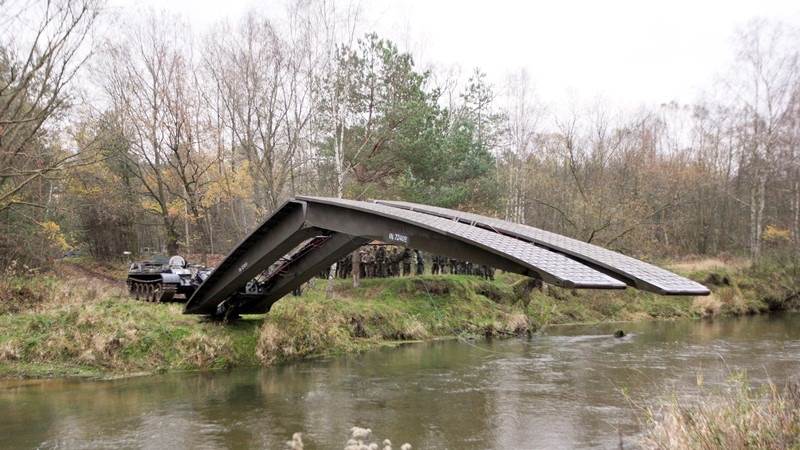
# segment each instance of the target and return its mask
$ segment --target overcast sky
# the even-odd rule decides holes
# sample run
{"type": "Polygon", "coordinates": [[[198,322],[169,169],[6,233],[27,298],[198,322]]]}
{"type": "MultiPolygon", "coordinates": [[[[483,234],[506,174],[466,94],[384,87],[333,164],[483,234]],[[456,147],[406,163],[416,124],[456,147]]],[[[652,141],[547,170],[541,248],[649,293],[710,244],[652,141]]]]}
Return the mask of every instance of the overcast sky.
{"type": "MultiPolygon", "coordinates": [[[[777,19],[800,27],[800,0],[713,1],[693,0],[558,1],[467,0],[366,0],[361,3],[364,11],[365,27],[396,41],[404,48],[411,51],[422,66],[435,66],[442,69],[457,66],[465,74],[480,66],[499,87],[509,72],[525,68],[535,84],[538,97],[559,108],[572,101],[587,102],[602,99],[622,108],[632,108],[675,100],[681,103],[693,102],[703,91],[710,89],[717,75],[727,68],[732,56],[732,34],[754,17],[777,19]]],[[[226,16],[235,19],[249,8],[264,10],[283,8],[284,1],[222,0],[111,0],[111,7],[120,10],[153,7],[183,14],[197,31],[226,16]]]]}

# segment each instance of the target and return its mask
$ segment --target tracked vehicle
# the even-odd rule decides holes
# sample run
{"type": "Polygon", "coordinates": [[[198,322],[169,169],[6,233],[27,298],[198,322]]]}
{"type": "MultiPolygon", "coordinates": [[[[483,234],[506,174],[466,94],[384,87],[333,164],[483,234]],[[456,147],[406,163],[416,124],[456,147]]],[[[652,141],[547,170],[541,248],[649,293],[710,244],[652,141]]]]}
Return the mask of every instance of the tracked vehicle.
{"type": "Polygon", "coordinates": [[[149,260],[132,263],[128,270],[127,285],[131,296],[149,302],[167,302],[175,300],[186,302],[212,271],[212,269],[197,265],[189,265],[183,257],[176,255],[168,259],[163,256],[155,256],[149,260]]]}

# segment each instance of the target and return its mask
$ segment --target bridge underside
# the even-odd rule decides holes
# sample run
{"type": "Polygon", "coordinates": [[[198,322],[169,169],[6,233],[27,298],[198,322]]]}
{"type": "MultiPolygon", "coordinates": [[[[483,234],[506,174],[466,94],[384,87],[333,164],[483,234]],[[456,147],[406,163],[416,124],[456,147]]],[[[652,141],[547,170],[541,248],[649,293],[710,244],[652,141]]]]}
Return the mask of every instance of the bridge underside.
{"type": "Polygon", "coordinates": [[[567,288],[620,289],[631,286],[661,294],[690,295],[706,295],[709,291],[703,286],[667,271],[623,255],[548,232],[487,217],[427,206],[398,202],[369,202],[317,197],[298,197],[286,202],[235,248],[195,292],[186,305],[185,313],[210,315],[264,313],[278,300],[346,255],[373,240],[419,249],[431,253],[490,266],[539,279],[548,283],[567,288]]]}

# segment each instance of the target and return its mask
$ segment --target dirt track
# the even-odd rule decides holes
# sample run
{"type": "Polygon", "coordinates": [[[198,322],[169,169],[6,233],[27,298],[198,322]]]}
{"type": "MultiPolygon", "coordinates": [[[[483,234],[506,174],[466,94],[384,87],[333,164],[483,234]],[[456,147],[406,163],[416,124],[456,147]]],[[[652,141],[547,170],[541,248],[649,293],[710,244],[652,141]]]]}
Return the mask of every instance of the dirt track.
{"type": "Polygon", "coordinates": [[[77,263],[61,259],[56,266],[56,270],[64,274],[86,277],[101,280],[115,285],[122,286],[125,284],[125,280],[116,277],[110,274],[89,268],[77,263]]]}

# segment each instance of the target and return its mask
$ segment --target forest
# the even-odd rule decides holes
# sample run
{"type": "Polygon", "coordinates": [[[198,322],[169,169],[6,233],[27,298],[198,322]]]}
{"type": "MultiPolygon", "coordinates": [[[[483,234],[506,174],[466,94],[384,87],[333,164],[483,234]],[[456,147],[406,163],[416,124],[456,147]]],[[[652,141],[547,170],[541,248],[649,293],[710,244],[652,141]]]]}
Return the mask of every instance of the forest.
{"type": "Polygon", "coordinates": [[[358,9],[322,0],[292,1],[279,11],[253,10],[234,20],[222,20],[202,30],[192,29],[182,17],[158,11],[116,15],[98,0],[36,2],[0,0],[0,268],[13,264],[41,267],[73,250],[104,261],[156,251],[194,255],[225,254],[286,199],[301,194],[362,199],[399,199],[472,211],[532,225],[640,257],[654,259],[704,255],[734,255],[758,259],[767,254],[800,252],[800,31],[776,21],[753,20],[732,35],[732,66],[721,68],[713,90],[692,104],[669,102],[621,111],[605,100],[553,106],[538,100],[534,73],[494,74],[491,67],[472,68],[465,73],[424,67],[396,43],[365,29],[358,9]],[[504,75],[504,83],[491,83],[489,74],[504,75]]]}

